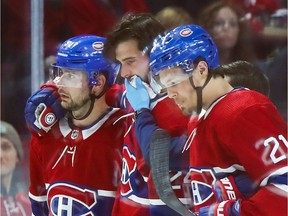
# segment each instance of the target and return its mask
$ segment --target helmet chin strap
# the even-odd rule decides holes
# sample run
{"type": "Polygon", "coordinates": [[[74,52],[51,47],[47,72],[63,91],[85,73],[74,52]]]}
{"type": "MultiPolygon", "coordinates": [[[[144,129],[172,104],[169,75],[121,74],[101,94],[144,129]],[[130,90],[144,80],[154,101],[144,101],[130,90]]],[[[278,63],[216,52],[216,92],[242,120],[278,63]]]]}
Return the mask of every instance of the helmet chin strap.
{"type": "Polygon", "coordinates": [[[192,78],[193,76],[190,77],[189,80],[192,86],[196,91],[197,97],[197,114],[199,115],[201,112],[203,106],[202,97],[202,92],[204,88],[208,83],[210,80],[212,76],[211,72],[210,74],[209,72],[206,80],[202,87],[196,87],[192,78]]]}
{"type": "Polygon", "coordinates": [[[90,95],[90,101],[91,101],[89,109],[87,113],[83,116],[79,118],[77,118],[73,115],[72,111],[70,111],[70,115],[73,119],[78,120],[82,120],[88,117],[91,113],[93,109],[95,100],[97,98],[93,95],[90,95]]]}
{"type": "Polygon", "coordinates": [[[71,117],[76,120],[82,120],[88,117],[91,113],[93,109],[95,100],[101,98],[105,93],[108,87],[106,86],[99,95],[95,96],[94,94],[90,94],[90,99],[91,103],[88,111],[85,115],[79,118],[77,118],[72,114],[74,113],[70,112],[71,117]]]}

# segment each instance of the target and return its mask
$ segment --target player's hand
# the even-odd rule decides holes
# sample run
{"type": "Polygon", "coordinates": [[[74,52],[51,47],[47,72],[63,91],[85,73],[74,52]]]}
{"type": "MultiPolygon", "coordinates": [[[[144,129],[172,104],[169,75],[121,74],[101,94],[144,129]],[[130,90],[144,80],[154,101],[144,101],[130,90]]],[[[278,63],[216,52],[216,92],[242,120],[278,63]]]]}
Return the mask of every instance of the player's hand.
{"type": "Polygon", "coordinates": [[[214,216],[222,214],[224,216],[236,216],[240,215],[240,206],[241,200],[249,197],[256,192],[257,188],[256,184],[254,184],[253,180],[245,173],[235,176],[229,176],[216,181],[212,188],[212,189],[217,201],[217,203],[206,207],[200,208],[199,212],[199,216],[214,216]]]}
{"type": "Polygon", "coordinates": [[[29,129],[33,134],[37,134],[40,136],[42,136],[49,131],[54,124],[65,115],[67,111],[61,106],[61,101],[58,93],[58,89],[54,82],[47,82],[39,88],[41,89],[37,91],[27,100],[25,110],[25,115],[26,123],[29,129]]]}
{"type": "Polygon", "coordinates": [[[229,176],[216,181],[212,188],[213,192],[216,197],[217,202],[221,202],[227,200],[231,200],[244,199],[249,197],[256,192],[257,188],[253,181],[248,175],[244,173],[237,176],[229,176]]]}
{"type": "Polygon", "coordinates": [[[138,111],[143,108],[149,109],[150,101],[150,97],[148,92],[140,77],[135,76],[137,77],[133,77],[132,80],[125,79],[125,83],[126,91],[127,91],[126,96],[128,100],[132,107],[133,107],[134,111],[138,111]]]}
{"type": "Polygon", "coordinates": [[[201,216],[219,216],[217,215],[226,216],[240,216],[240,200],[234,201],[236,200],[227,200],[219,203],[213,204],[212,205],[200,208],[199,213],[198,215],[201,216]]]}

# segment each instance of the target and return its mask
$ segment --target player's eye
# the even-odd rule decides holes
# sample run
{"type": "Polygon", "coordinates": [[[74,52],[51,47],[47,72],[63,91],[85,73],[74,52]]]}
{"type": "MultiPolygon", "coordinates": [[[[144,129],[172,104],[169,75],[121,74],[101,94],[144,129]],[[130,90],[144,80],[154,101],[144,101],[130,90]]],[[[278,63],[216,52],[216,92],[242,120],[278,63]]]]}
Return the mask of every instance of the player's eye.
{"type": "Polygon", "coordinates": [[[135,62],[135,60],[133,59],[126,61],[126,64],[130,66],[134,64],[135,62]]]}

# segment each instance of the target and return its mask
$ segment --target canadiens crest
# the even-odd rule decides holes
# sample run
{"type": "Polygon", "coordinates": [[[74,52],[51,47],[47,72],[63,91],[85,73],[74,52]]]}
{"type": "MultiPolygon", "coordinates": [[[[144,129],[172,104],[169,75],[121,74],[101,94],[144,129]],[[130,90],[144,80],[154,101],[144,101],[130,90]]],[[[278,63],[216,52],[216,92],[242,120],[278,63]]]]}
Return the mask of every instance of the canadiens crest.
{"type": "Polygon", "coordinates": [[[92,45],[92,46],[95,50],[100,51],[104,49],[104,43],[100,41],[96,42],[95,41],[92,45]]]}
{"type": "Polygon", "coordinates": [[[187,37],[193,34],[193,32],[190,28],[186,28],[180,31],[180,35],[183,37],[187,37]]]}
{"type": "Polygon", "coordinates": [[[76,215],[93,215],[93,208],[97,203],[97,196],[96,191],[91,190],[86,188],[82,188],[68,183],[60,182],[50,186],[48,190],[48,203],[50,207],[50,210],[53,215],[65,215],[69,216],[76,215]]]}
{"type": "Polygon", "coordinates": [[[210,169],[196,169],[190,168],[191,179],[191,183],[193,198],[195,205],[195,206],[208,205],[212,202],[211,197],[212,199],[213,195],[211,184],[212,185],[216,182],[216,178],[212,170],[210,169]]]}

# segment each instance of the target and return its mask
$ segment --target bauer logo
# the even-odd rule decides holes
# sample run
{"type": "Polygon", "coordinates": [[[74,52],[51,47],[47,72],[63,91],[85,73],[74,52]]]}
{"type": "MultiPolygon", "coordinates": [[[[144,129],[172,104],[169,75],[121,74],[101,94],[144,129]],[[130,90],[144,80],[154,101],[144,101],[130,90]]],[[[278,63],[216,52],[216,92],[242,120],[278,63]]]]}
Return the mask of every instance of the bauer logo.
{"type": "Polygon", "coordinates": [[[186,37],[190,36],[193,32],[190,28],[186,28],[182,30],[181,29],[180,34],[182,37],[186,37]]]}
{"type": "Polygon", "coordinates": [[[95,50],[100,51],[98,50],[103,50],[104,46],[104,43],[99,41],[100,42],[94,42],[92,46],[95,50]]]}
{"type": "Polygon", "coordinates": [[[54,114],[52,113],[48,113],[45,117],[45,123],[48,125],[52,125],[54,123],[56,118],[54,114]]]}

